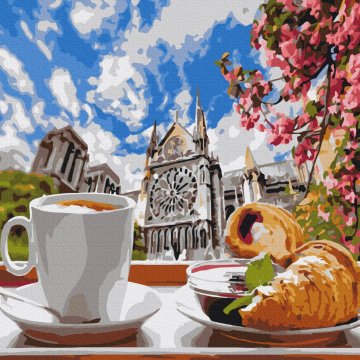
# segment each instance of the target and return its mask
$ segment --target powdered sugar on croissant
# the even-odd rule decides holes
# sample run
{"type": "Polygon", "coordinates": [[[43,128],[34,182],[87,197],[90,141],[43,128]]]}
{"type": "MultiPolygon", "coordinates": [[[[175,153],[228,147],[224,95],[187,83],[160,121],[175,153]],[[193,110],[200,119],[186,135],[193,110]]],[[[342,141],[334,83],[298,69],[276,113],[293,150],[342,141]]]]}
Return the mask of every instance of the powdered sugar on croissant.
{"type": "Polygon", "coordinates": [[[256,295],[251,304],[245,308],[239,310],[242,317],[242,322],[244,326],[267,330],[303,329],[334,326],[348,321],[357,316],[360,305],[360,287],[359,270],[357,264],[346,249],[339,245],[330,241],[311,241],[296,250],[296,261],[289,265],[285,272],[277,275],[269,286],[261,286],[256,289],[256,295]]]}

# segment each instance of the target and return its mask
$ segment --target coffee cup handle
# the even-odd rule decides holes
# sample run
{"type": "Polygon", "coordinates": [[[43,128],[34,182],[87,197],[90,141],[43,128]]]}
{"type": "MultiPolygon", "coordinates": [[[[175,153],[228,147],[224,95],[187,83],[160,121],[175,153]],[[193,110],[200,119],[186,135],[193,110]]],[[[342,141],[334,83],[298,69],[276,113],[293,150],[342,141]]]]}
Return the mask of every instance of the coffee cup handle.
{"type": "Polygon", "coordinates": [[[31,224],[30,220],[25,217],[21,216],[11,218],[4,226],[1,235],[1,244],[2,258],[7,270],[11,273],[15,275],[20,276],[27,274],[31,270],[34,265],[33,257],[32,255],[33,251],[31,241],[31,224]],[[29,258],[27,263],[22,266],[16,265],[11,259],[8,252],[8,236],[11,229],[14,225],[19,225],[24,227],[28,233],[29,243],[29,258]]]}

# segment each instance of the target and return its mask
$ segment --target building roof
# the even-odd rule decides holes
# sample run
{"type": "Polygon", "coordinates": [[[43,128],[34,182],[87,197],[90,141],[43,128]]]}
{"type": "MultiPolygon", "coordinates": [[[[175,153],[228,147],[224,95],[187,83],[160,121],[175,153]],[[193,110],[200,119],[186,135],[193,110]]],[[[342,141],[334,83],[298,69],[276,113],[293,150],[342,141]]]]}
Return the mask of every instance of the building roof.
{"type": "MultiPolygon", "coordinates": [[[[288,179],[298,178],[295,166],[293,161],[289,160],[288,161],[276,162],[268,164],[261,165],[257,165],[256,168],[264,175],[265,179],[269,182],[281,182],[290,180],[288,179]]],[[[239,184],[239,179],[244,173],[246,167],[236,170],[225,172],[223,178],[224,187],[230,189],[238,184],[239,184]]]]}
{"type": "Polygon", "coordinates": [[[102,163],[102,164],[91,166],[87,169],[86,176],[88,176],[92,173],[99,171],[103,172],[111,177],[115,182],[120,183],[120,179],[118,175],[110,168],[108,164],[104,163],[102,163]]]}
{"type": "Polygon", "coordinates": [[[65,132],[69,133],[73,138],[73,139],[79,143],[87,150],[88,148],[88,146],[80,136],[73,128],[72,126],[68,125],[68,126],[58,129],[56,128],[50,131],[45,135],[44,139],[48,138],[49,139],[54,136],[63,134],[65,132]]]}
{"type": "Polygon", "coordinates": [[[266,180],[270,180],[271,181],[273,179],[279,181],[288,181],[289,178],[296,178],[298,177],[294,162],[289,160],[290,161],[285,161],[268,164],[260,166],[259,165],[259,169],[264,175],[266,180]]]}

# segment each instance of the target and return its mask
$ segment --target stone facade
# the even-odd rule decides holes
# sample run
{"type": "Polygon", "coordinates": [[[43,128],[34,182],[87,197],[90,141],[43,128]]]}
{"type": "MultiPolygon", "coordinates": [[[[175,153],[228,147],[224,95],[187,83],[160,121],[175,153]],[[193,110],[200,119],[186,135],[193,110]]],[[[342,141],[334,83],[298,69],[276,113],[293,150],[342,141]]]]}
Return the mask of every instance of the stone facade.
{"type": "Polygon", "coordinates": [[[70,125],[60,129],[55,129],[46,134],[41,142],[36,156],[33,163],[31,171],[37,173],[51,176],[54,180],[54,184],[59,188],[60,192],[95,192],[120,193],[120,179],[110,168],[106,163],[91,167],[88,166],[89,158],[87,145],[70,125]]]}
{"type": "Polygon", "coordinates": [[[245,158],[245,167],[242,169],[231,171],[224,174],[224,186],[225,190],[224,194],[226,218],[228,218],[235,209],[243,204],[257,201],[274,204],[282,207],[288,210],[292,210],[295,205],[301,200],[306,191],[308,175],[306,165],[296,166],[293,161],[287,161],[279,162],[263,165],[257,165],[249,148],[247,148],[245,158]]]}
{"type": "Polygon", "coordinates": [[[249,148],[245,152],[245,168],[222,174],[218,159],[208,153],[208,139],[204,114],[198,96],[196,109],[194,134],[191,134],[175,120],[165,137],[159,142],[155,124],[146,155],[145,173],[140,192],[132,191],[130,195],[134,198],[139,197],[136,217],[142,230],[149,260],[200,260],[219,257],[222,253],[224,228],[228,218],[240,205],[252,202],[263,202],[275,204],[291,211],[306,193],[308,174],[305,164],[299,167],[292,161],[279,162],[258,166],[249,148]]]}
{"type": "Polygon", "coordinates": [[[173,124],[163,139],[159,142],[157,136],[155,124],[146,156],[145,173],[138,201],[138,220],[143,232],[144,239],[148,254],[148,259],[172,260],[173,259],[192,260],[217,257],[220,253],[223,246],[223,234],[225,222],[224,212],[222,175],[218,160],[209,155],[208,148],[209,143],[204,115],[198,95],[197,99],[194,134],[191,134],[175,120],[173,124]]]}
{"type": "Polygon", "coordinates": [[[95,166],[89,167],[86,171],[83,184],[82,183],[81,191],[86,192],[96,192],[116,194],[120,194],[121,187],[120,186],[120,180],[116,173],[105,163],[95,166]]]}
{"type": "Polygon", "coordinates": [[[83,181],[84,170],[89,160],[87,152],[89,147],[74,130],[70,125],[64,128],[51,131],[45,136],[41,142],[31,170],[32,172],[45,174],[53,177],[55,185],[59,188],[61,192],[77,192],[79,191],[83,181]]]}

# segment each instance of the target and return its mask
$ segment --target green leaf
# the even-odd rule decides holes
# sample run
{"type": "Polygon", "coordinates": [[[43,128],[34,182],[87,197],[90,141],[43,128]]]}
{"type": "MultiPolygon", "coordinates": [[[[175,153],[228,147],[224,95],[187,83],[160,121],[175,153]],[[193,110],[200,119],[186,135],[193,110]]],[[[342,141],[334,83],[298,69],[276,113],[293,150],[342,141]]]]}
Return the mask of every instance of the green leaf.
{"type": "Polygon", "coordinates": [[[265,254],[264,256],[256,259],[250,262],[246,271],[245,275],[245,279],[246,285],[249,291],[253,290],[257,287],[266,284],[273,279],[275,275],[271,259],[269,254],[265,254]]]}
{"type": "Polygon", "coordinates": [[[305,110],[309,115],[309,116],[313,117],[317,115],[318,111],[316,105],[315,106],[315,101],[312,101],[308,102],[305,108],[305,110]]]}
{"type": "Polygon", "coordinates": [[[236,299],[223,309],[224,314],[229,315],[229,314],[231,311],[241,307],[249,305],[252,301],[253,296],[251,295],[247,296],[246,296],[239,298],[236,299]]]}
{"type": "MultiPolygon", "coordinates": [[[[249,291],[253,291],[257,286],[265,285],[273,279],[275,275],[271,259],[269,254],[264,254],[259,256],[250,262],[247,269],[245,273],[245,282],[247,287],[249,291]]],[[[223,312],[227,315],[233,310],[251,304],[254,294],[238,298],[231,302],[228,306],[224,308],[223,312]]]]}
{"type": "Polygon", "coordinates": [[[214,62],[216,66],[217,65],[219,67],[221,67],[223,63],[222,61],[216,61],[214,62]]]}

